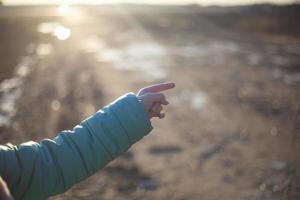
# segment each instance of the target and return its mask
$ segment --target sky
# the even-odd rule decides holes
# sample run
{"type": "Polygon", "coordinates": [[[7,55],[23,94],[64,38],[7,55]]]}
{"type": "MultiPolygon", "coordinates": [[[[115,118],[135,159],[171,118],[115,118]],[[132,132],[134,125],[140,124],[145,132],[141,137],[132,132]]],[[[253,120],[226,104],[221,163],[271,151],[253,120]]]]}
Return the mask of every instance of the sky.
{"type": "Polygon", "coordinates": [[[209,5],[241,5],[259,3],[268,3],[285,4],[289,3],[300,2],[300,0],[1,0],[3,1],[5,5],[11,5],[32,4],[52,4],[71,3],[95,4],[116,3],[129,3],[162,4],[188,4],[195,3],[206,6],[209,5]]]}

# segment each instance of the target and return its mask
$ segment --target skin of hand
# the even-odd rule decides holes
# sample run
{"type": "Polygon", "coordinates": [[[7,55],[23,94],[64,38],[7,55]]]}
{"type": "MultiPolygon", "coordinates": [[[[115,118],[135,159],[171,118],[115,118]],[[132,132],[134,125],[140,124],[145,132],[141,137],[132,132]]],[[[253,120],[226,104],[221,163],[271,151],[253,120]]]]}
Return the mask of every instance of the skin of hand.
{"type": "Polygon", "coordinates": [[[162,83],[150,86],[143,88],[138,92],[137,96],[138,98],[142,103],[145,108],[148,112],[149,118],[157,117],[161,119],[165,117],[165,113],[162,112],[163,108],[163,105],[168,105],[169,103],[166,99],[165,95],[161,92],[171,89],[175,87],[175,83],[172,83],[168,82],[166,83],[162,83]]]}
{"type": "Polygon", "coordinates": [[[0,176],[0,200],[13,200],[13,197],[12,197],[8,188],[6,184],[2,178],[0,176]]]}

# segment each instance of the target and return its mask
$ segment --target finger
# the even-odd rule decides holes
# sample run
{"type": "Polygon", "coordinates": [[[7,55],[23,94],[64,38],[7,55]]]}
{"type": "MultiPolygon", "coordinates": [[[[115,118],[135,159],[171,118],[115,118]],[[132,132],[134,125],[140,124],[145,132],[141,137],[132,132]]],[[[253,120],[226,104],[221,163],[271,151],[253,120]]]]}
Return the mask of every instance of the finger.
{"type": "Polygon", "coordinates": [[[171,89],[175,87],[175,83],[162,83],[158,84],[147,87],[141,89],[138,94],[140,95],[143,94],[151,92],[151,93],[155,93],[160,92],[171,89]]]}
{"type": "Polygon", "coordinates": [[[158,103],[156,103],[152,106],[151,111],[157,114],[159,114],[163,109],[162,105],[158,103]]]}
{"type": "Polygon", "coordinates": [[[159,103],[164,105],[168,105],[168,101],[166,99],[164,94],[160,93],[149,93],[145,95],[146,98],[145,99],[147,103],[148,104],[152,105],[154,103],[159,103]]]}
{"type": "Polygon", "coordinates": [[[142,91],[146,93],[150,92],[154,93],[163,91],[174,88],[175,87],[175,83],[162,83],[154,85],[147,87],[143,88],[142,91]]]}
{"type": "Polygon", "coordinates": [[[152,110],[150,110],[149,114],[150,118],[157,117],[158,117],[158,114],[152,110]]]}
{"type": "Polygon", "coordinates": [[[157,117],[160,119],[164,118],[165,117],[165,113],[156,113],[152,112],[149,114],[150,118],[157,117]]]}
{"type": "Polygon", "coordinates": [[[150,110],[150,114],[148,114],[152,117],[159,117],[160,115],[160,113],[163,109],[162,105],[158,103],[155,103],[150,110]]]}
{"type": "Polygon", "coordinates": [[[165,117],[165,113],[159,113],[159,116],[157,116],[161,119],[163,119],[165,117]]]}

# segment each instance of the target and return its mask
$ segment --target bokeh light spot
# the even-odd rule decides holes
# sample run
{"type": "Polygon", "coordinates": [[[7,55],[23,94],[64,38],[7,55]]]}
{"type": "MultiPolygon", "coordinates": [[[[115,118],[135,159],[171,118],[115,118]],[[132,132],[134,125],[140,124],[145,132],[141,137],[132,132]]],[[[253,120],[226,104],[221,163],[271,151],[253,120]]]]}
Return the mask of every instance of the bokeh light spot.
{"type": "Polygon", "coordinates": [[[61,26],[57,26],[54,31],[54,35],[58,38],[57,39],[61,40],[65,40],[69,38],[71,34],[71,30],[70,29],[60,25],[61,26]]]}

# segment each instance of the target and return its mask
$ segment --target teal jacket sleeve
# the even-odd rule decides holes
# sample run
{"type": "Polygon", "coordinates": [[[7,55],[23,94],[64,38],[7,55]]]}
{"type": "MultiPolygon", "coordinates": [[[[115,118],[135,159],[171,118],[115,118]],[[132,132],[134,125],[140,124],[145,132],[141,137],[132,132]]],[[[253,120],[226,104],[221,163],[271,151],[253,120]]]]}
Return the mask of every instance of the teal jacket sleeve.
{"type": "Polygon", "coordinates": [[[63,131],[56,137],[53,140],[45,139],[38,143],[34,142],[27,142],[16,146],[9,144],[0,146],[0,175],[7,183],[15,199],[34,200],[47,199],[48,197],[62,193],[75,184],[95,173],[116,157],[128,149],[133,144],[142,138],[152,130],[152,127],[148,116],[144,108],[137,98],[132,92],[121,97],[109,105],[101,109],[95,114],[82,122],[71,131],[63,131]]]}

